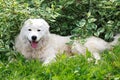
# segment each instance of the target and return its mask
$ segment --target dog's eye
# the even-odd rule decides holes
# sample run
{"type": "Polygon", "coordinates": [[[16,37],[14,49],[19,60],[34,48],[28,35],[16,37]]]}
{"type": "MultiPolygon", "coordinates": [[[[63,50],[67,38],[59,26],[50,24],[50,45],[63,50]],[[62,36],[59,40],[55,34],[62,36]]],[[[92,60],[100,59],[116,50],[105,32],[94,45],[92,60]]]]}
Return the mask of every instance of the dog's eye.
{"type": "Polygon", "coordinates": [[[31,29],[28,29],[28,31],[31,31],[31,29]]]}
{"type": "Polygon", "coordinates": [[[38,29],[37,32],[38,30],[38,32],[42,30],[38,29]]]}

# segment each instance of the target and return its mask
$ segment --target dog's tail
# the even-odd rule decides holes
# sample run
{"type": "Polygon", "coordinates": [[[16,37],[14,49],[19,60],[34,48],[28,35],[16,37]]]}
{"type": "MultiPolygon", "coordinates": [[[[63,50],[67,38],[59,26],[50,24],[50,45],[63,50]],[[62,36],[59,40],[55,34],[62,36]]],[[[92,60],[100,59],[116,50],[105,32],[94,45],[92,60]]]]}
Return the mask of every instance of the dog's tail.
{"type": "Polygon", "coordinates": [[[115,39],[111,42],[110,43],[111,46],[117,45],[120,39],[120,34],[118,34],[113,38],[115,39]]]}

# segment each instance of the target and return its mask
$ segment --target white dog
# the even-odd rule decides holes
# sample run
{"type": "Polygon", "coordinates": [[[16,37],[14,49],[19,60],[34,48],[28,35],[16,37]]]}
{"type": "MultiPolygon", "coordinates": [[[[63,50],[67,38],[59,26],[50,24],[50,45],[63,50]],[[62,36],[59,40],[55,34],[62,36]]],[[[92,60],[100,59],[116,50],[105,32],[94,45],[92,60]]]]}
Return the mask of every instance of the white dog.
{"type": "Polygon", "coordinates": [[[91,37],[87,38],[85,44],[83,45],[79,43],[76,41],[71,45],[67,45],[66,43],[70,42],[70,36],[64,37],[58,35],[52,34],[49,31],[49,27],[50,27],[47,22],[43,19],[28,19],[24,24],[19,35],[18,35],[16,39],[15,46],[17,50],[18,51],[23,54],[26,58],[32,58],[39,59],[45,63],[43,64],[46,64],[52,61],[53,59],[54,61],[57,54],[58,53],[67,53],[69,55],[76,53],[81,54],[86,52],[86,49],[88,49],[93,55],[97,60],[100,59],[99,53],[107,49],[109,49],[118,42],[118,38],[120,38],[120,34],[116,36],[115,35],[115,40],[111,43],[106,42],[103,40],[99,38],[95,37],[91,37]]]}

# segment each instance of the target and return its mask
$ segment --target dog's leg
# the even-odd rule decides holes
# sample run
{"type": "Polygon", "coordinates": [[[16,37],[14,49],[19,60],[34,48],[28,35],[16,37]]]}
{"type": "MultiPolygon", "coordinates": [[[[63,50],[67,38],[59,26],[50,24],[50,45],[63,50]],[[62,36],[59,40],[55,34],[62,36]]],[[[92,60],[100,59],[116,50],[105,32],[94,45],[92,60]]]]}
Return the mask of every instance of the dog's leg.
{"type": "Polygon", "coordinates": [[[50,63],[55,61],[56,55],[56,51],[55,53],[54,49],[50,48],[52,49],[46,50],[46,51],[44,55],[43,54],[44,58],[43,65],[46,65],[50,63]]]}
{"type": "Polygon", "coordinates": [[[51,62],[55,62],[55,57],[57,56],[49,56],[51,57],[47,57],[43,63],[43,65],[47,65],[51,63],[51,62]]]}
{"type": "Polygon", "coordinates": [[[93,53],[92,54],[96,61],[95,62],[96,65],[100,59],[100,57],[99,53],[95,52],[93,53]]]}

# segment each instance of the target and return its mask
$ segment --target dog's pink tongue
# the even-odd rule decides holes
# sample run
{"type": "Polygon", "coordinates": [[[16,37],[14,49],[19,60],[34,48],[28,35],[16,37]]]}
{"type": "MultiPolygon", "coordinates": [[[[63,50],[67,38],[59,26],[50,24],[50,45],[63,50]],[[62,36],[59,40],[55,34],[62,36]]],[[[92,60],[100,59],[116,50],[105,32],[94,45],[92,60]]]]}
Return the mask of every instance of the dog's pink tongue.
{"type": "Polygon", "coordinates": [[[34,48],[37,48],[37,42],[31,42],[31,46],[34,48]]]}

